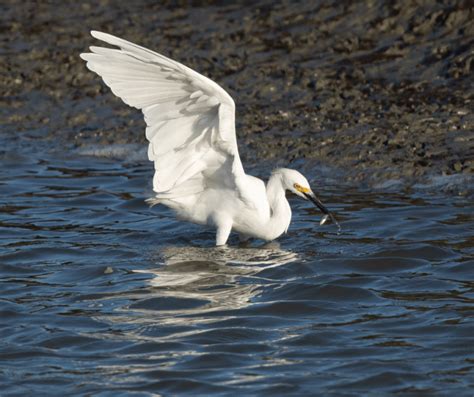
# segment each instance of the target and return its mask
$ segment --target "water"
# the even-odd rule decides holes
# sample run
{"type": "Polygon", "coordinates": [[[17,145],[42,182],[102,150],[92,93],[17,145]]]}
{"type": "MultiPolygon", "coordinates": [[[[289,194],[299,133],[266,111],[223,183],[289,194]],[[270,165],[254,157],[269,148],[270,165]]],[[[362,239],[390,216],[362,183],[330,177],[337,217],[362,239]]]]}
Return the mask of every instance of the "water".
{"type": "Polygon", "coordinates": [[[321,198],[336,212],[344,230],[339,236],[332,225],[318,226],[320,214],[307,203],[293,199],[294,219],[288,235],[269,245],[257,243],[247,247],[213,248],[214,233],[198,226],[178,222],[166,208],[148,208],[144,202],[150,190],[151,165],[145,162],[46,152],[32,145],[27,149],[17,146],[3,151],[0,172],[0,253],[0,382],[2,395],[139,395],[237,395],[327,395],[348,396],[371,395],[472,395],[474,358],[472,321],[474,248],[474,206],[468,199],[414,193],[410,195],[365,192],[337,184],[320,189],[321,198]]]}

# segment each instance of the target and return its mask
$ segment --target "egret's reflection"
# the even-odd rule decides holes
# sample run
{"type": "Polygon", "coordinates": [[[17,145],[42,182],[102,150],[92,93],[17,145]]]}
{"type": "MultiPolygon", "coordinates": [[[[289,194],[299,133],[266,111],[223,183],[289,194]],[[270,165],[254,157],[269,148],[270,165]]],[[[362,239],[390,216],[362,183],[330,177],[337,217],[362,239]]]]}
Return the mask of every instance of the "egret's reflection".
{"type": "MultiPolygon", "coordinates": [[[[236,309],[245,307],[258,292],[261,282],[251,282],[260,279],[259,273],[267,269],[287,264],[297,260],[297,253],[281,250],[277,244],[270,245],[259,248],[247,248],[217,247],[209,248],[187,247],[169,247],[161,251],[160,255],[162,264],[157,268],[136,271],[140,273],[152,274],[153,278],[147,281],[152,288],[153,297],[173,298],[177,300],[170,299],[170,304],[177,303],[177,308],[170,307],[166,310],[168,315],[172,311],[177,310],[180,314],[228,309],[236,309]],[[180,302],[188,302],[193,307],[186,308],[186,304],[181,306],[180,302]],[[203,303],[200,305],[192,304],[192,300],[203,303]]],[[[151,304],[147,309],[154,310],[151,304]]],[[[156,310],[164,309],[161,305],[156,310]]]]}
{"type": "MultiPolygon", "coordinates": [[[[182,332],[176,333],[176,327],[185,327],[224,320],[236,316],[234,311],[247,307],[268,281],[266,270],[293,262],[298,259],[297,253],[281,250],[277,244],[268,244],[260,248],[224,248],[170,247],[163,249],[156,253],[157,268],[134,270],[134,273],[152,276],[148,279],[143,280],[147,285],[147,289],[131,290],[119,295],[128,303],[115,308],[107,320],[112,323],[127,324],[127,331],[122,331],[122,337],[139,340],[152,339],[159,335],[162,340],[182,336],[182,332]]],[[[184,332],[196,332],[192,329],[184,332]]],[[[105,320],[103,315],[100,320],[105,320]]]]}

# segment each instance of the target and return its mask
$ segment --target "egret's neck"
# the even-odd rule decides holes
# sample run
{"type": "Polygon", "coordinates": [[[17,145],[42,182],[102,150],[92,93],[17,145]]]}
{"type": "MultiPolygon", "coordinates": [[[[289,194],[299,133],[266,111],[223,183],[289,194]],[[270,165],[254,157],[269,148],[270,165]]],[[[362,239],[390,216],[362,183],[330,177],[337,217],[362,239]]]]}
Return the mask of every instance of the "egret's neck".
{"type": "Polygon", "coordinates": [[[272,174],[267,184],[266,188],[267,196],[271,209],[274,210],[280,205],[283,200],[286,201],[285,191],[283,187],[281,176],[278,174],[272,174]]]}
{"type": "Polygon", "coordinates": [[[267,197],[271,211],[270,219],[268,225],[268,233],[275,236],[269,239],[275,238],[286,232],[291,220],[291,209],[285,195],[285,191],[280,174],[276,173],[269,178],[266,188],[267,197]]]}

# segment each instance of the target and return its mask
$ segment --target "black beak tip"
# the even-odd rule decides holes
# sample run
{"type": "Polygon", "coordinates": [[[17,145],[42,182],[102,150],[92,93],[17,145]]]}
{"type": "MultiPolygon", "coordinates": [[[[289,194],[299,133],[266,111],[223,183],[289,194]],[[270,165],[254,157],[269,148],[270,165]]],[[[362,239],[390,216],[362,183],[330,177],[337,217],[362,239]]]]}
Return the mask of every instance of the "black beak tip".
{"type": "Polygon", "coordinates": [[[309,200],[315,204],[325,215],[329,215],[330,213],[329,211],[317,197],[313,194],[308,193],[304,193],[304,196],[309,200]]]}

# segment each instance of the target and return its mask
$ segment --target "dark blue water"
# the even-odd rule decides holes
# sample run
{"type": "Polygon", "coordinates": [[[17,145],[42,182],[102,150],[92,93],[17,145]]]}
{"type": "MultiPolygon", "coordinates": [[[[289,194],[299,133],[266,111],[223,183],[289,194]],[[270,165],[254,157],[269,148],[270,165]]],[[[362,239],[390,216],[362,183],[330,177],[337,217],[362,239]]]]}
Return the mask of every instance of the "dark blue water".
{"type": "Polygon", "coordinates": [[[34,145],[22,152],[21,146],[1,152],[0,185],[0,391],[1,396],[50,395],[230,395],[251,395],[418,396],[473,395],[474,205],[466,198],[421,194],[373,193],[335,184],[318,188],[322,199],[337,213],[344,231],[339,236],[332,225],[319,226],[320,213],[306,203],[292,198],[294,218],[288,234],[273,244],[239,248],[234,239],[230,248],[213,248],[213,231],[177,221],[165,207],[149,209],[143,201],[150,192],[151,163],[34,150],[34,145]]]}

